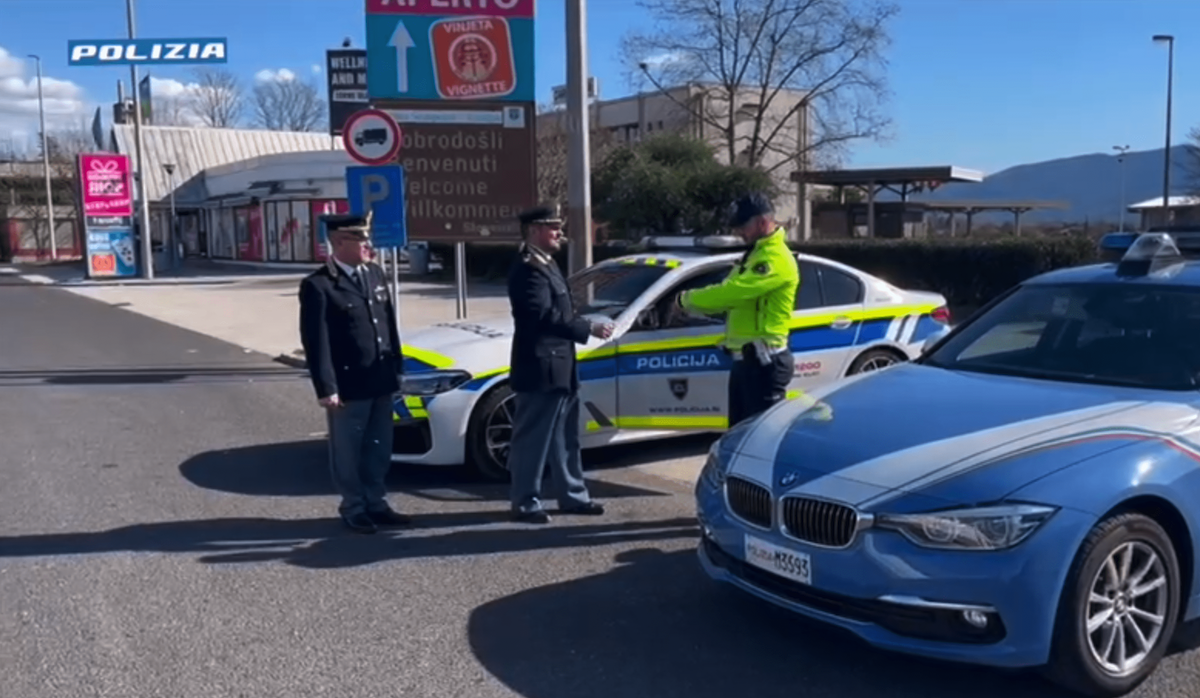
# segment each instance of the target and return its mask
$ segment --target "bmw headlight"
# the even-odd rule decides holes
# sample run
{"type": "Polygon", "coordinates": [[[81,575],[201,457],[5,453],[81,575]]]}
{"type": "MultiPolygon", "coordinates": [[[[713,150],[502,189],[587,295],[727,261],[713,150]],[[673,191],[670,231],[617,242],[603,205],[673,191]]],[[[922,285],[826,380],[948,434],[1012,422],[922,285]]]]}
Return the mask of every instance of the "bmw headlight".
{"type": "Polygon", "coordinates": [[[1013,547],[1025,540],[1056,513],[1058,508],[1031,504],[1010,504],[903,515],[878,514],[875,518],[876,526],[896,531],[918,546],[936,549],[974,551],[1002,550],[1013,547]]]}
{"type": "Polygon", "coordinates": [[[403,375],[400,380],[400,393],[407,395],[417,395],[424,396],[441,394],[457,388],[471,380],[471,374],[465,371],[428,371],[403,375]]]}
{"type": "Polygon", "coordinates": [[[710,447],[699,480],[712,489],[720,489],[724,484],[728,469],[732,460],[733,452],[726,448],[722,448],[720,439],[710,447]]]}

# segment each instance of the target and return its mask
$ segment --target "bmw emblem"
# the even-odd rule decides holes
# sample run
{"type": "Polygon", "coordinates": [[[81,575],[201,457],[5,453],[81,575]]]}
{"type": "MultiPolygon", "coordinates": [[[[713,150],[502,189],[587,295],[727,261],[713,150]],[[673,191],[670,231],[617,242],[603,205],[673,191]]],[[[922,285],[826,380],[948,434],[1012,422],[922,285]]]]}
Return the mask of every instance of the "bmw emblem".
{"type": "Polygon", "coordinates": [[[799,473],[791,472],[781,476],[779,483],[781,487],[788,487],[795,483],[799,480],[799,473]]]}

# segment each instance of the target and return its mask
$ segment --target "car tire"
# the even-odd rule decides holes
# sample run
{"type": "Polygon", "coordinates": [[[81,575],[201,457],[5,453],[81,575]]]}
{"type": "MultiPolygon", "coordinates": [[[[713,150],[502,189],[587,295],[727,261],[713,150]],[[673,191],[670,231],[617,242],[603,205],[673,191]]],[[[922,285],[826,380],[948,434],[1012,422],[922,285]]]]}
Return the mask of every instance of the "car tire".
{"type": "MultiPolygon", "coordinates": [[[[502,383],[489,391],[480,401],[473,412],[468,425],[465,448],[467,465],[486,480],[494,482],[506,482],[511,479],[506,463],[498,460],[488,438],[489,427],[497,409],[501,409],[506,401],[511,408],[513,393],[507,383],[502,383]]],[[[511,428],[508,432],[511,442],[511,428]]]]}
{"type": "Polygon", "coordinates": [[[1141,514],[1126,513],[1115,515],[1098,523],[1085,540],[1076,556],[1066,580],[1056,616],[1050,662],[1042,671],[1051,681],[1079,694],[1093,698],[1112,698],[1129,694],[1152,674],[1166,652],[1173,636],[1179,613],[1181,576],[1177,557],[1171,539],[1157,522],[1141,514]],[[1117,649],[1147,643],[1150,647],[1134,653],[1142,655],[1135,665],[1116,670],[1117,649]],[[1105,611],[1110,619],[1088,632],[1088,618],[1099,618],[1105,611]],[[1141,595],[1129,596],[1130,589],[1145,588],[1147,583],[1161,585],[1141,595]],[[1102,603],[1093,602],[1093,592],[1110,599],[1102,603]],[[1106,628],[1112,633],[1113,643],[1106,649],[1106,628]],[[1161,624],[1151,621],[1146,615],[1161,617],[1161,624]],[[1133,554],[1125,571],[1127,551],[1133,554]]]}
{"type": "Polygon", "coordinates": [[[847,376],[888,367],[894,364],[901,363],[906,360],[892,351],[884,349],[871,349],[861,354],[855,358],[847,372],[847,376]]]}

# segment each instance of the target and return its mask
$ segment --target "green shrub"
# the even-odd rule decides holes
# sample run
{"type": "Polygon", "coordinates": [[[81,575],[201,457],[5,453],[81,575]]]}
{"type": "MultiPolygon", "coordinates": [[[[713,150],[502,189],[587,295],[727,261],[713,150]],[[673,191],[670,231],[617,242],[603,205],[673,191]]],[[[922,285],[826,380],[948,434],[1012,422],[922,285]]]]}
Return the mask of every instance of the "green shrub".
{"type": "Polygon", "coordinates": [[[793,244],[795,250],[843,263],[879,277],[901,288],[942,293],[952,305],[977,307],[1030,277],[1055,269],[1097,262],[1099,258],[1095,239],[1079,236],[1036,238],[887,240],[823,240],[793,244]]]}
{"type": "MultiPolygon", "coordinates": [[[[1055,269],[1100,261],[1095,239],[1089,237],[1064,236],[1037,238],[887,240],[823,240],[792,244],[797,251],[841,262],[879,277],[901,288],[938,292],[945,296],[951,305],[962,307],[978,307],[1017,284],[1033,276],[1055,269]]],[[[466,248],[467,267],[470,278],[499,282],[505,279],[516,254],[517,243],[469,243],[466,248]]],[[[454,245],[434,243],[431,247],[445,262],[445,276],[453,278],[454,245]]],[[[597,246],[593,250],[593,261],[597,263],[627,253],[622,247],[597,246]]],[[[564,248],[556,257],[565,273],[568,250],[564,248]]]]}

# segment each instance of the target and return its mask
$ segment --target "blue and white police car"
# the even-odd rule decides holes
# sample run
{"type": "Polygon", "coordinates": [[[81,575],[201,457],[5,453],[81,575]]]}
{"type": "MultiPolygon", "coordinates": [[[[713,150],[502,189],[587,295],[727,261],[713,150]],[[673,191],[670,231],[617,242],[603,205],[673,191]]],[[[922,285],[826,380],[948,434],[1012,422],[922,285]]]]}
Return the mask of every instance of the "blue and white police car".
{"type": "MultiPolygon", "coordinates": [[[[742,239],[728,236],[658,237],[644,241],[644,251],[597,263],[567,279],[581,315],[616,323],[610,340],[592,339],[578,351],[582,404],[580,430],[583,448],[680,435],[692,431],[718,431],[727,428],[727,382],[731,359],[717,346],[723,335],[723,317],[697,317],[680,312],[674,300],[681,291],[722,281],[741,257],[742,239]]],[[[442,323],[404,336],[405,376],[395,403],[394,461],[430,465],[468,464],[484,475],[499,480],[508,478],[506,462],[512,424],[508,369],[512,331],[512,321],[466,321],[442,323]]],[[[795,302],[790,345],[797,359],[792,394],[916,357],[926,338],[945,329],[950,320],[945,298],[938,294],[900,289],[879,278],[827,259],[798,253],[801,283],[795,302]]]]}
{"type": "Polygon", "coordinates": [[[940,659],[1007,667],[1038,667],[1061,684],[1087,696],[1122,696],[1147,679],[1171,643],[1195,644],[1200,623],[1200,264],[1181,255],[1200,241],[1149,234],[1105,236],[1101,248],[1123,254],[1120,261],[1053,271],[1023,282],[929,345],[919,359],[834,383],[729,430],[713,445],[695,491],[702,537],[698,553],[708,575],[793,611],[849,629],[876,646],[940,659]]]}

